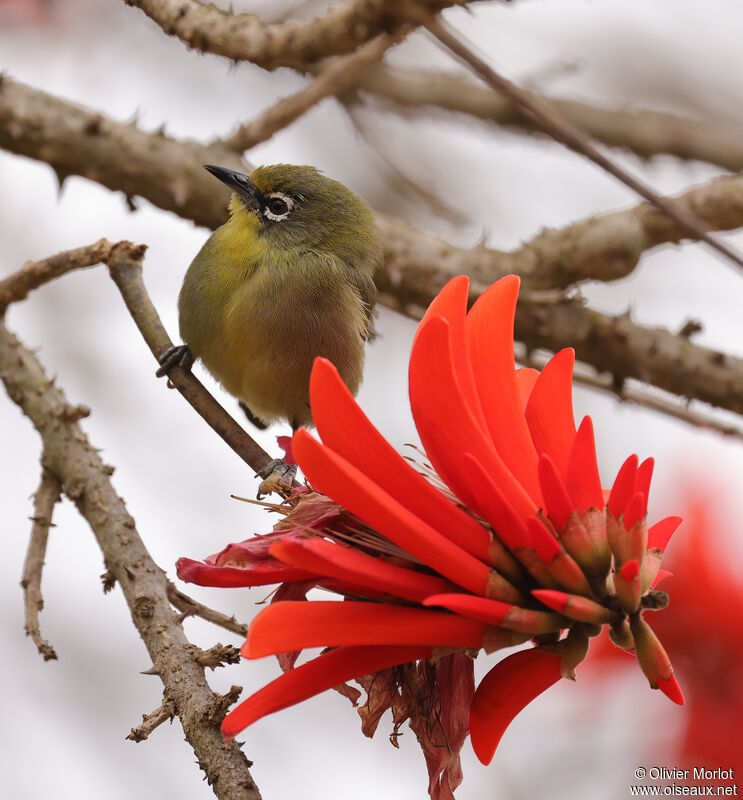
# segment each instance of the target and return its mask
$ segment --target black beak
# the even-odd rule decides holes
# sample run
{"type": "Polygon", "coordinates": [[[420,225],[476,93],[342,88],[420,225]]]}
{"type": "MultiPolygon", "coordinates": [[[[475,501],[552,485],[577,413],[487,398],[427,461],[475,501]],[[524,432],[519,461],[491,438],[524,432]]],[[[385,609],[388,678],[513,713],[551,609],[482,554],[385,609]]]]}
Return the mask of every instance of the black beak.
{"type": "Polygon", "coordinates": [[[263,204],[261,194],[249,178],[244,174],[228,168],[214,165],[204,165],[205,169],[230,188],[240,197],[249,209],[260,210],[263,204]]]}

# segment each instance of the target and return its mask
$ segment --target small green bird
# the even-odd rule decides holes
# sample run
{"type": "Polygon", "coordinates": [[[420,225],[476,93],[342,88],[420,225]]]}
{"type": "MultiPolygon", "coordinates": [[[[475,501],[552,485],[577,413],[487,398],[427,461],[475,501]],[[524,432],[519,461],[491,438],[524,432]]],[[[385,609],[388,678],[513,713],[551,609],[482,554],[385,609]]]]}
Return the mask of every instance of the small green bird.
{"type": "Polygon", "coordinates": [[[312,167],[281,164],[256,168],[249,176],[224,167],[205,165],[208,171],[232,189],[229,220],[211,235],[189,266],[179,297],[180,335],[185,344],[163,355],[159,374],[165,374],[176,363],[189,367],[195,358],[237,399],[252,422],[262,428],[279,419],[287,419],[294,429],[312,424],[309,396],[309,377],[315,357],[327,357],[336,367],[352,394],[357,392],[362,379],[365,343],[373,333],[372,317],[376,296],[373,276],[383,257],[372,213],[357,195],[312,167]]]}

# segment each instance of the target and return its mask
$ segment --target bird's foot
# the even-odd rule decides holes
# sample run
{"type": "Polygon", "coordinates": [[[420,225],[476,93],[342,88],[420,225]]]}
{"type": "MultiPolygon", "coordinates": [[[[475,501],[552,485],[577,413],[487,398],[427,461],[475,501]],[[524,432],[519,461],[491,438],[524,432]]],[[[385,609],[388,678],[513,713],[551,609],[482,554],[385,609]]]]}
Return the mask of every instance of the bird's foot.
{"type": "MultiPolygon", "coordinates": [[[[156,372],[156,377],[162,377],[168,375],[173,368],[180,367],[190,372],[194,362],[193,356],[188,345],[184,345],[173,346],[167,349],[158,359],[160,366],[156,372]]],[[[168,385],[172,386],[169,380],[168,385]]]]}
{"type": "Polygon", "coordinates": [[[284,496],[288,495],[291,491],[297,472],[297,464],[287,464],[284,458],[272,459],[265,467],[264,467],[255,474],[263,479],[258,489],[257,496],[259,500],[275,491],[284,496]]]}

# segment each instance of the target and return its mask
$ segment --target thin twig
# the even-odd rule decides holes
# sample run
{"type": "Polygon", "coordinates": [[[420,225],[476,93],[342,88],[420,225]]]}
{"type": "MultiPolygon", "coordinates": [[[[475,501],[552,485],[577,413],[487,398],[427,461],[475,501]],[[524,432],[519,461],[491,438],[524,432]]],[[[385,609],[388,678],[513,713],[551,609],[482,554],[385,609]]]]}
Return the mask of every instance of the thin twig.
{"type": "Polygon", "coordinates": [[[247,636],[248,625],[238,622],[234,616],[228,616],[204,605],[177,589],[173,583],[168,581],[167,588],[168,598],[172,605],[182,612],[182,619],[191,616],[196,616],[241,636],[247,636]]]}
{"type": "Polygon", "coordinates": [[[41,589],[41,580],[47,546],[49,529],[53,524],[52,520],[53,510],[61,495],[61,487],[56,477],[43,467],[39,486],[34,496],[34,511],[32,519],[33,523],[23,569],[21,584],[24,590],[25,628],[27,635],[31,637],[44,660],[56,660],[57,656],[53,646],[41,636],[39,621],[39,612],[43,609],[44,605],[41,589]]]}
{"type": "Polygon", "coordinates": [[[580,129],[563,119],[547,101],[528,90],[521,88],[497,73],[487,64],[472,52],[472,46],[465,42],[462,36],[441,20],[433,20],[426,24],[427,29],[452,53],[494,89],[506,96],[522,110],[534,118],[547,133],[562,144],[589,159],[651,203],[692,237],[702,241],[732,262],[743,268],[743,257],[725,244],[713,237],[702,228],[694,215],[658,194],[643,182],[633,176],[598,150],[580,129]]]}
{"type": "MultiPolygon", "coordinates": [[[[144,246],[123,242],[114,249],[108,262],[110,274],[121,293],[128,310],[156,360],[170,349],[173,345],[145,288],[142,275],[142,260],[145,250],[144,246]]],[[[241,459],[257,472],[271,460],[271,456],[262,449],[226,411],[206,389],[190,370],[177,366],[168,373],[170,381],[189,403],[241,459]]]]}
{"type": "Polygon", "coordinates": [[[137,743],[146,740],[153,731],[162,724],[167,721],[172,721],[175,715],[175,708],[172,702],[164,700],[162,704],[154,711],[149,714],[143,715],[143,721],[139,726],[132,728],[126,739],[137,743]]]}
{"type": "Polygon", "coordinates": [[[314,106],[324,99],[347,91],[353,87],[369,69],[380,61],[388,49],[399,42],[410,30],[410,26],[405,26],[393,35],[382,34],[363,45],[356,51],[335,60],[306,86],[297,93],[279,101],[252,121],[239,127],[235,133],[223,141],[224,146],[237,152],[243,152],[269,139],[277,132],[287,127],[314,106]]]}
{"type": "Polygon", "coordinates": [[[155,672],[162,680],[166,697],[172,702],[201,768],[219,800],[259,800],[260,794],[251,777],[247,760],[237,743],[224,741],[219,730],[219,715],[224,713],[225,698],[214,693],[208,685],[203,667],[197,661],[178,617],[168,601],[166,576],[149,554],[123,501],[111,484],[108,469],[76,421],[67,417],[68,402],[58,385],[47,377],[37,357],[0,322],[0,377],[10,398],[28,417],[43,440],[43,466],[55,476],[90,526],[102,551],[105,563],[121,588],[133,621],[148,651],[155,672]]]}

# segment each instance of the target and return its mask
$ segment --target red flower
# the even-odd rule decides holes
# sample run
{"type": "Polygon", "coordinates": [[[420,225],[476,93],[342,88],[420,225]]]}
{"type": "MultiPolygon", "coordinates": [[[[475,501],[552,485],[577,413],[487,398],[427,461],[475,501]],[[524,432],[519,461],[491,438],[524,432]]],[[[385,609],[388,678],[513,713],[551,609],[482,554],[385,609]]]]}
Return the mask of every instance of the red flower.
{"type": "MultiPolygon", "coordinates": [[[[466,276],[452,279],[432,303],[416,333],[409,365],[410,403],[418,432],[435,475],[428,481],[386,441],[365,416],[328,360],[316,360],[310,386],[312,411],[322,443],[302,429],[293,438],[293,454],[315,492],[333,500],[335,520],[309,523],[304,504],[318,501],[315,493],[299,499],[283,524],[286,531],[270,543],[268,564],[247,565],[244,586],[262,580],[268,570],[288,569],[300,574],[277,580],[313,580],[324,587],[343,586],[344,601],[278,602],[260,612],[250,627],[242,655],[251,659],[319,646],[333,649],[286,673],[238,705],[223,721],[223,734],[231,737],[259,718],[356,677],[417,661],[433,664],[452,653],[490,652],[532,641],[536,646],[499,661],[480,684],[470,706],[470,731],[475,752],[484,764],[490,761],[507,726],[523,707],[562,677],[570,677],[587,652],[589,638],[608,625],[616,645],[633,650],[650,683],[680,704],[684,701],[664,649],[643,618],[644,611],[665,606],[668,597],[655,589],[663,548],[679,519],[664,520],[647,530],[646,511],[653,461],[628,458],[608,494],[599,480],[591,418],[586,418],[576,432],[571,406],[573,350],[557,353],[541,372],[514,369],[513,326],[519,280],[511,275],[496,282],[466,313],[469,285],[466,276]]],[[[449,797],[461,778],[457,755],[432,775],[431,795],[449,797]]],[[[195,567],[181,559],[180,577],[195,567]]],[[[469,694],[462,690],[459,702],[470,705],[469,694]]],[[[217,572],[207,576],[221,586],[217,572]]]]}
{"type": "MultiPolygon", "coordinates": [[[[740,720],[743,716],[743,619],[737,611],[743,604],[743,583],[738,573],[720,557],[720,544],[728,539],[731,543],[739,537],[736,517],[721,511],[728,504],[720,489],[721,481],[699,476],[687,485],[682,494],[686,522],[684,539],[674,546],[671,559],[674,574],[667,583],[673,588],[673,613],[659,614],[652,627],[663,638],[685,682],[688,708],[682,735],[676,742],[679,751],[658,753],[654,756],[680,767],[732,768],[735,775],[743,774],[743,751],[739,743],[740,720]]],[[[602,637],[597,642],[585,675],[594,680],[600,679],[601,667],[609,660],[621,667],[627,660],[602,637]]],[[[647,744],[666,750],[665,738],[661,737],[660,743],[654,739],[647,744]]]]}

